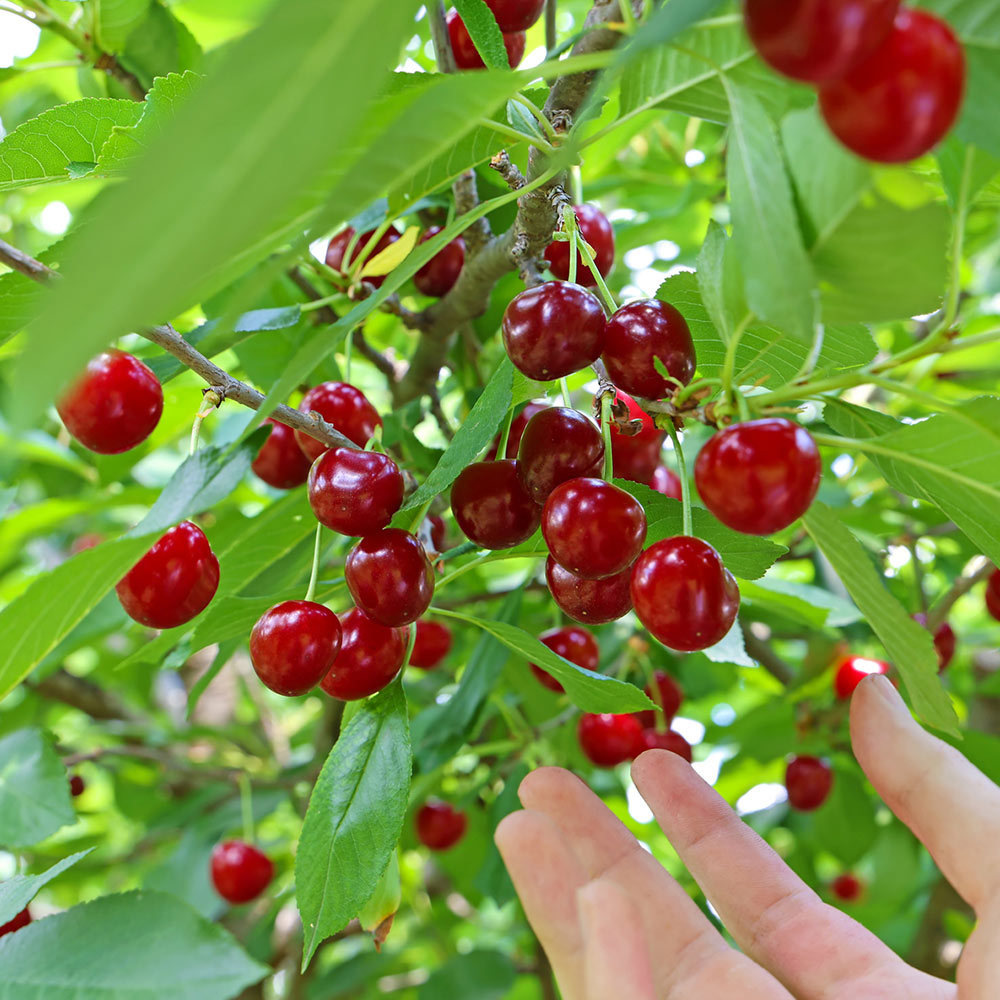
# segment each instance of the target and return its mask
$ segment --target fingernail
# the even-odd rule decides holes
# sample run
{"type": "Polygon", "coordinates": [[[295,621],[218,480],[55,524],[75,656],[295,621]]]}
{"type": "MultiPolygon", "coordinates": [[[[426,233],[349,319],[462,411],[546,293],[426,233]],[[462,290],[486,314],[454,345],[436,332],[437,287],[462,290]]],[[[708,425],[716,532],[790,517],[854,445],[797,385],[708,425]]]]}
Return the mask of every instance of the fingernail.
{"type": "Polygon", "coordinates": [[[891,681],[883,675],[877,674],[871,674],[863,679],[860,686],[865,685],[889,707],[898,712],[903,706],[901,698],[891,681]]]}

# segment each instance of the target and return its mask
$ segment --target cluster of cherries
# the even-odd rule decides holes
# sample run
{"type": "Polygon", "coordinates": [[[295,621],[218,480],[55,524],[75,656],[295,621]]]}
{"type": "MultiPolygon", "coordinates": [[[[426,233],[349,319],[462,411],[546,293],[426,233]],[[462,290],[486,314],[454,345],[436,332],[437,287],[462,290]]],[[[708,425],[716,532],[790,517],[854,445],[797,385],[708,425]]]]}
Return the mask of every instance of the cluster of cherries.
{"type": "Polygon", "coordinates": [[[761,57],[777,71],[793,79],[814,85],[818,89],[820,111],[830,130],[850,150],[870,161],[889,163],[909,161],[930,151],[946,134],[957,118],[964,92],[966,69],[963,47],[946,21],[924,10],[902,6],[899,0],[744,0],[744,18],[748,34],[761,57]]]}
{"type": "MultiPolygon", "coordinates": [[[[524,55],[526,44],[526,30],[537,22],[545,7],[545,0],[485,0],[501,31],[510,68],[516,68],[524,55]]],[[[483,69],[485,65],[464,23],[456,10],[450,9],[446,22],[457,69],[483,69]]]]}

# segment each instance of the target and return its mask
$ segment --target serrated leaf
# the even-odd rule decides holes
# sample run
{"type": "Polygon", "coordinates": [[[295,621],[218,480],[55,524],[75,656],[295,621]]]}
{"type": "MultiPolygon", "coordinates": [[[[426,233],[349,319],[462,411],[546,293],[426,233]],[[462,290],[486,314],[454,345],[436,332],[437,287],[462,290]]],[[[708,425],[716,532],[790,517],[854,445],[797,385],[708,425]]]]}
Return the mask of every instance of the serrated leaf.
{"type": "Polygon", "coordinates": [[[851,602],[822,588],[774,577],[767,576],[757,581],[740,581],[741,598],[776,612],[788,615],[810,626],[842,627],[861,620],[861,614],[851,602]]]}
{"type": "Polygon", "coordinates": [[[40,874],[32,875],[15,874],[0,882],[0,925],[5,924],[26,907],[40,890],[64,871],[95,849],[93,847],[69,856],[56,863],[40,874]]]}
{"type": "Polygon", "coordinates": [[[502,33],[491,10],[483,0],[454,0],[454,4],[480,56],[489,69],[509,69],[509,63],[502,33]]]}
{"type": "Polygon", "coordinates": [[[838,768],[835,772],[835,778],[828,798],[814,814],[814,827],[819,844],[837,858],[847,868],[854,866],[868,851],[874,843],[878,832],[874,807],[862,781],[854,771],[838,768]]]}
{"type": "Polygon", "coordinates": [[[0,738],[0,844],[10,847],[30,846],[42,840],[63,826],[74,823],[76,816],[71,804],[66,771],[46,735],[36,728],[24,728],[0,738]]]}

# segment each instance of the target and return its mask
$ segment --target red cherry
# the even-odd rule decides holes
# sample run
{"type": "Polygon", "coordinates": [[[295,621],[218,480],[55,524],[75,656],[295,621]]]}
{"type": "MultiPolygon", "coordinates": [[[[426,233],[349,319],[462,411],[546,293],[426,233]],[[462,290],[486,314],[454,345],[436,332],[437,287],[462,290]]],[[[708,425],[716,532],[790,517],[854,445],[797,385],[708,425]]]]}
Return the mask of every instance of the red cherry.
{"type": "Polygon", "coordinates": [[[509,460],[475,463],[464,469],[455,480],[451,492],[451,507],[459,527],[468,538],[485,549],[501,549],[513,547],[531,536],[539,526],[540,509],[524,489],[517,472],[517,462],[509,460]]]}
{"type": "MultiPolygon", "coordinates": [[[[947,668],[954,656],[957,642],[955,633],[948,623],[944,621],[935,632],[933,639],[939,662],[939,673],[947,668]]],[[[917,613],[912,616],[917,622],[925,627],[927,626],[927,616],[922,613],[917,613]]]]}
{"type": "Polygon", "coordinates": [[[446,626],[437,622],[421,620],[416,623],[416,636],[410,659],[410,665],[423,669],[432,669],[438,666],[447,655],[451,648],[453,640],[451,630],[446,626]]]}
{"type": "Polygon", "coordinates": [[[163,392],[160,383],[150,368],[132,355],[116,350],[108,350],[96,356],[56,403],[57,412],[70,434],[86,448],[99,454],[118,454],[134,448],[148,437],[156,427],[163,409],[163,392]]]}
{"type": "Polygon", "coordinates": [[[783,418],[768,418],[735,424],[713,435],[699,453],[695,466],[695,484],[708,510],[726,526],[747,534],[767,535],[787,527],[807,511],[818,489],[823,468],[818,448],[807,430],[783,418]]]}
{"type": "Polygon", "coordinates": [[[243,841],[234,839],[219,843],[212,851],[210,867],[212,882],[219,895],[230,903],[239,904],[248,902],[258,897],[268,886],[273,878],[274,866],[270,859],[259,849],[243,841]]]}
{"type": "Polygon", "coordinates": [[[403,500],[404,482],[399,468],[391,458],[376,452],[366,452],[345,447],[330,449],[314,462],[309,474],[308,497],[315,516],[324,525],[346,535],[364,536],[387,527],[403,500]]]}
{"type": "Polygon", "coordinates": [[[447,803],[436,800],[429,800],[416,812],[415,823],[417,837],[424,846],[436,851],[448,850],[461,840],[467,829],[467,816],[447,803]]]}
{"type": "MultiPolygon", "coordinates": [[[[594,261],[602,278],[609,273],[614,263],[615,250],[613,229],[607,217],[596,206],[584,204],[574,207],[580,237],[594,250],[594,261]]],[[[544,256],[554,277],[560,280],[569,280],[570,243],[566,241],[553,241],[546,250],[544,256]]],[[[576,277],[579,285],[596,286],[597,282],[590,268],[584,264],[582,256],[578,252],[576,277]]]]}
{"type": "Polygon", "coordinates": [[[295,696],[307,693],[323,679],[332,665],[341,645],[341,625],[335,614],[323,605],[308,600],[292,600],[277,604],[264,613],[256,623],[251,633],[249,648],[254,669],[265,686],[281,695],[295,696]]]}
{"type": "Polygon", "coordinates": [[[687,536],[676,536],[655,543],[638,559],[632,572],[631,593],[637,617],[653,636],[670,648],[687,652],[704,649],[717,643],[728,633],[736,618],[740,601],[739,588],[715,549],[704,541],[687,536]]]}
{"type": "Polygon", "coordinates": [[[689,383],[695,372],[695,348],[688,324],[681,313],[673,306],[656,298],[627,304],[618,309],[607,322],[602,356],[611,379],[628,393],[654,399],[669,395],[676,386],[661,375],[654,365],[654,358],[659,358],[668,373],[683,385],[689,383]]]}
{"type": "Polygon", "coordinates": [[[837,666],[834,682],[835,691],[838,698],[847,700],[867,674],[887,674],[891,668],[889,664],[879,660],[857,656],[849,656],[842,659],[837,666]]]}
{"type": "MultiPolygon", "coordinates": [[[[507,444],[504,457],[510,459],[516,459],[518,454],[520,442],[528,422],[538,413],[548,408],[548,403],[541,403],[529,402],[512,421],[508,436],[507,444]]],[[[486,456],[486,460],[496,460],[500,439],[499,433],[495,438],[490,450],[486,456]]]]}
{"type": "Polygon", "coordinates": [[[604,767],[613,767],[635,757],[645,749],[642,739],[642,727],[633,714],[582,714],[578,726],[578,738],[583,752],[594,764],[604,767]]]}
{"type": "Polygon", "coordinates": [[[542,533],[553,557],[561,566],[586,579],[599,579],[619,573],[633,563],[640,552],[646,535],[646,519],[644,510],[636,499],[618,487],[596,478],[577,478],[562,484],[551,493],[542,511],[542,533]]]}
{"type": "MultiPolygon", "coordinates": [[[[465,245],[463,237],[457,237],[446,245],[422,267],[414,274],[414,282],[418,290],[426,296],[441,297],[448,293],[456,282],[464,264],[465,254],[465,245]]],[[[424,242],[439,234],[443,228],[439,226],[432,226],[424,233],[419,242],[424,242]]]]}
{"type": "Polygon", "coordinates": [[[620,431],[615,423],[611,424],[613,476],[649,485],[660,462],[661,451],[666,432],[656,428],[651,417],[642,410],[631,396],[619,391],[616,398],[625,403],[631,419],[642,421],[642,426],[638,433],[630,436],[620,431]]]}
{"type": "Polygon", "coordinates": [[[600,477],[604,459],[604,444],[600,429],[591,419],[576,410],[563,407],[548,407],[533,416],[525,428],[518,451],[518,473],[524,487],[535,502],[541,505],[558,485],[577,477],[600,477]]]}
{"type": "Polygon", "coordinates": [[[787,764],[785,781],[790,807],[800,811],[811,811],[816,809],[826,801],[832,787],[834,775],[828,764],[814,756],[795,756],[787,764]]]}
{"type": "MultiPolygon", "coordinates": [[[[653,673],[658,690],[658,697],[655,696],[650,685],[646,685],[645,692],[662,710],[663,725],[668,727],[677,713],[684,697],[682,689],[672,676],[663,671],[658,670],[653,673]]],[[[636,714],[645,729],[654,728],[657,724],[658,710],[647,710],[636,714]]]]}
{"type": "Polygon", "coordinates": [[[830,885],[831,892],[836,898],[846,903],[856,902],[862,896],[864,887],[862,882],[854,875],[850,873],[843,873],[834,879],[830,885]]]}
{"type": "Polygon", "coordinates": [[[185,624],[202,612],[215,595],[219,581],[219,563],[201,529],[191,521],[185,521],[167,531],[117,584],[116,591],[123,608],[132,619],[151,628],[166,629],[185,624]]]}
{"type": "MultiPolygon", "coordinates": [[[[382,421],[377,411],[364,394],[352,385],[340,382],[325,382],[308,391],[299,405],[300,411],[307,414],[314,410],[325,420],[361,448],[366,446],[377,428],[382,426],[382,421]]],[[[328,449],[326,445],[300,430],[295,430],[295,438],[303,452],[311,462],[328,449]]]]}
{"type": "Polygon", "coordinates": [[[632,569],[628,567],[618,574],[598,580],[591,580],[580,577],[561,566],[549,555],[546,564],[546,579],[553,598],[561,610],[576,621],[593,625],[605,624],[619,619],[632,609],[630,585],[632,569]]]}
{"type": "Polygon", "coordinates": [[[682,500],[682,485],[680,479],[674,472],[664,465],[658,465],[654,471],[650,486],[664,496],[678,500],[682,500]]]}
{"type": "Polygon", "coordinates": [[[345,566],[345,577],[348,588],[357,606],[375,621],[388,627],[401,627],[415,622],[429,607],[434,591],[433,569],[423,547],[414,535],[404,530],[390,528],[363,537],[348,555],[345,566]]]}
{"type": "Polygon", "coordinates": [[[488,6],[494,15],[496,21],[502,32],[509,32],[524,31],[532,26],[539,18],[544,10],[545,0],[486,0],[488,6]]]}
{"type": "MultiPolygon", "coordinates": [[[[332,238],[328,246],[325,259],[326,265],[336,271],[346,274],[357,259],[374,234],[375,230],[364,232],[355,243],[355,247],[346,266],[344,262],[344,255],[355,232],[353,228],[347,227],[332,238]]],[[[399,239],[399,233],[391,226],[379,239],[366,258],[366,264],[399,239]]],[[[386,275],[368,276],[363,279],[377,288],[385,282],[386,275]]]]}
{"type": "Polygon", "coordinates": [[[985,603],[988,613],[995,619],[1000,621],[1000,569],[996,569],[988,579],[985,591],[985,603]]]}
{"type": "Polygon", "coordinates": [[[744,19],[747,31],[761,58],[782,74],[804,82],[819,83],[839,78],[878,48],[889,35],[900,0],[744,0],[744,19]]]}
{"type": "Polygon", "coordinates": [[[326,693],[341,700],[354,700],[368,697],[387,686],[397,675],[403,664],[407,646],[407,634],[405,629],[386,627],[374,621],[357,608],[353,608],[341,616],[342,638],[341,648],[329,672],[321,682],[321,686],[326,693]]]}
{"type": "MultiPolygon", "coordinates": [[[[587,630],[574,626],[568,626],[550,630],[539,636],[540,641],[556,654],[586,670],[597,671],[599,663],[599,647],[593,635],[587,630]]],[[[558,693],[564,693],[564,687],[554,678],[538,665],[533,663],[528,664],[536,678],[546,687],[558,693]]]]}
{"type": "Polygon", "coordinates": [[[7,922],[0,926],[0,937],[7,934],[12,933],[30,924],[33,921],[27,906],[7,922]]]}
{"type": "Polygon", "coordinates": [[[428,518],[430,525],[430,535],[432,544],[437,552],[441,552],[445,551],[446,545],[446,526],[444,521],[440,516],[431,514],[428,518]]]}
{"type": "Polygon", "coordinates": [[[662,731],[651,728],[645,728],[642,733],[642,750],[659,749],[671,751],[684,759],[690,764],[693,760],[693,754],[691,746],[684,737],[672,730],[662,731]]]}
{"type": "Polygon", "coordinates": [[[79,774],[73,774],[69,780],[69,788],[71,796],[75,798],[79,796],[84,792],[86,785],[84,779],[79,774]]]}
{"type": "MultiPolygon", "coordinates": [[[[311,462],[299,447],[295,430],[269,417],[265,423],[271,425],[271,432],[251,465],[252,471],[264,482],[278,489],[290,489],[303,484],[307,481],[311,462]]],[[[310,438],[313,444],[319,443],[310,438]]]]}
{"type": "Polygon", "coordinates": [[[603,350],[606,323],[604,312],[600,302],[591,292],[579,285],[561,281],[550,281],[525,290],[517,295],[507,306],[502,321],[503,341],[509,357],[516,368],[530,378],[543,381],[557,379],[574,373],[593,363],[603,350]]]}
{"type": "Polygon", "coordinates": [[[957,118],[964,92],[966,68],[963,47],[947,23],[927,11],[900,7],[891,32],[883,44],[842,78],[826,83],[819,91],[821,113],[832,132],[848,149],[868,160],[886,163],[906,162],[929,152],[947,133],[957,118]]]}
{"type": "MultiPolygon", "coordinates": [[[[462,70],[483,69],[485,65],[466,27],[456,11],[452,9],[447,16],[447,27],[457,68],[462,70]]],[[[507,55],[509,66],[513,68],[517,67],[523,57],[526,44],[526,36],[524,31],[502,32],[503,40],[507,55]]]]}

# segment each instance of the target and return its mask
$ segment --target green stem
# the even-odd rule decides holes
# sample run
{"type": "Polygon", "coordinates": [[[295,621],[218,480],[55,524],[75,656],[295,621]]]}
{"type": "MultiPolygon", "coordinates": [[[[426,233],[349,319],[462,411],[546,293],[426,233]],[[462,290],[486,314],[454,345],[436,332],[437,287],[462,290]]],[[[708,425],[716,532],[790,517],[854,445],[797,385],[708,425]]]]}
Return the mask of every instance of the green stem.
{"type": "Polygon", "coordinates": [[[613,398],[612,392],[606,392],[601,399],[601,431],[604,444],[604,458],[603,477],[605,481],[611,482],[613,478],[613,453],[610,422],[610,415],[613,398]]]}
{"type": "Polygon", "coordinates": [[[564,406],[569,409],[572,409],[571,395],[567,379],[568,378],[564,377],[560,379],[560,386],[563,398],[564,406]]]}
{"type": "Polygon", "coordinates": [[[691,504],[690,485],[686,469],[686,462],[674,421],[672,419],[667,422],[667,429],[672,441],[678,467],[678,472],[681,484],[682,500],[682,526],[683,534],[687,536],[693,536],[693,530],[691,504]]]}
{"type": "Polygon", "coordinates": [[[487,128],[515,142],[525,142],[547,155],[551,155],[555,150],[550,142],[526,132],[523,132],[489,118],[480,118],[477,124],[481,127],[487,128]]]}
{"type": "Polygon", "coordinates": [[[420,507],[411,525],[410,532],[416,534],[420,526],[429,513],[432,504],[435,498],[432,497],[420,507]]]}
{"type": "Polygon", "coordinates": [[[501,433],[496,456],[498,461],[506,458],[506,450],[509,439],[514,413],[514,406],[512,405],[508,410],[507,415],[501,433]]]}
{"type": "Polygon", "coordinates": [[[523,92],[519,92],[515,99],[529,109],[544,132],[550,142],[555,143],[557,139],[555,131],[550,121],[540,108],[526,96],[523,92]]]}
{"type": "Polygon", "coordinates": [[[583,205],[584,201],[582,179],[582,172],[579,164],[574,164],[570,170],[570,193],[574,206],[583,205]]]}
{"type": "Polygon", "coordinates": [[[967,146],[965,153],[959,190],[955,211],[955,220],[952,250],[952,268],[945,314],[938,329],[946,333],[950,330],[958,314],[961,289],[961,270],[964,246],[966,222],[969,204],[972,167],[975,154],[973,147],[967,146]]]}
{"type": "Polygon", "coordinates": [[[404,670],[409,665],[416,638],[416,623],[412,623],[408,628],[407,646],[401,670],[404,670]]]}
{"type": "Polygon", "coordinates": [[[616,313],[618,305],[614,296],[608,287],[594,260],[592,253],[584,240],[579,239],[578,252],[590,271],[597,284],[602,297],[610,313],[616,313]]]}
{"type": "Polygon", "coordinates": [[[353,330],[345,337],[344,344],[344,381],[350,385],[351,380],[351,368],[353,348],[353,330]]]}
{"type": "Polygon", "coordinates": [[[248,777],[245,773],[240,775],[238,780],[240,795],[243,835],[245,842],[249,844],[254,844],[254,825],[251,784],[248,777]]]}
{"type": "Polygon", "coordinates": [[[746,331],[753,319],[753,313],[747,313],[733,332],[728,342],[722,370],[720,374],[721,389],[724,399],[731,402],[735,402],[735,396],[733,383],[735,377],[736,359],[737,351],[743,335],[746,331]]]}
{"type": "Polygon", "coordinates": [[[315,536],[313,557],[310,578],[304,601],[313,601],[317,584],[320,559],[321,543],[322,524],[317,523],[315,536]]]}
{"type": "Polygon", "coordinates": [[[189,446],[189,456],[192,456],[197,452],[201,429],[205,415],[199,411],[194,420],[191,432],[189,446]]]}

